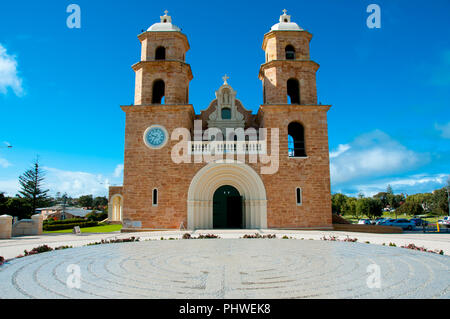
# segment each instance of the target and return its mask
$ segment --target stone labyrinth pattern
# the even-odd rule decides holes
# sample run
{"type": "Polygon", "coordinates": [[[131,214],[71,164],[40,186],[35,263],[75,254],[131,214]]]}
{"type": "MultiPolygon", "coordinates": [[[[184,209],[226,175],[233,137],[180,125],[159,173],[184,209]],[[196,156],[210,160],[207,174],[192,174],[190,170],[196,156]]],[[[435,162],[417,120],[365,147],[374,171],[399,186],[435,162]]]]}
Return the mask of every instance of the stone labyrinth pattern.
{"type": "Polygon", "coordinates": [[[37,298],[41,299],[70,298],[170,298],[208,298],[423,298],[450,298],[450,257],[398,248],[355,243],[297,240],[265,239],[207,239],[199,240],[151,241],[93,246],[56,251],[13,260],[0,268],[0,298],[37,298]],[[81,288],[69,288],[66,284],[69,274],[66,269],[72,264],[79,265],[81,272],[81,288]],[[377,264],[381,272],[381,288],[370,289],[367,284],[368,274],[367,266],[377,264]]]}

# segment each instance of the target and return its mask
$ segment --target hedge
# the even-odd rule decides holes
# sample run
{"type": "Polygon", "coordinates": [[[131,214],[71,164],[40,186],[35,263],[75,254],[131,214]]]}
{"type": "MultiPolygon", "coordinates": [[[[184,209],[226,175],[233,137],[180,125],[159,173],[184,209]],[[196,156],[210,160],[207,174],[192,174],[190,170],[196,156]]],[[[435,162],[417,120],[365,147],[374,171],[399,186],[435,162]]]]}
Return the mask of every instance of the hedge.
{"type": "Polygon", "coordinates": [[[82,223],[87,221],[86,219],[78,218],[72,218],[74,219],[58,220],[56,221],[52,220],[48,220],[44,221],[44,226],[45,224],[52,225],[71,224],[76,223],[82,223]]]}
{"type": "Polygon", "coordinates": [[[46,231],[55,231],[60,230],[71,229],[77,226],[81,228],[92,227],[98,226],[98,222],[94,221],[84,221],[82,222],[66,224],[59,224],[55,225],[49,224],[43,225],[43,230],[46,231]]]}

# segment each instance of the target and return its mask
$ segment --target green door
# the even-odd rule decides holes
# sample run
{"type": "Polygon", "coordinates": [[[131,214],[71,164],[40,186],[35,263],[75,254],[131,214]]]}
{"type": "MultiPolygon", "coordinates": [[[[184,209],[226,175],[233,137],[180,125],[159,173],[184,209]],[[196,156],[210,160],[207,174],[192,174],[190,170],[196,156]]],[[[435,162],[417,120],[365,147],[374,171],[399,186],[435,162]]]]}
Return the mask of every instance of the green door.
{"type": "Polygon", "coordinates": [[[217,229],[236,228],[242,228],[242,198],[239,193],[237,189],[231,186],[227,185],[219,188],[216,191],[213,198],[213,228],[217,229]]]}

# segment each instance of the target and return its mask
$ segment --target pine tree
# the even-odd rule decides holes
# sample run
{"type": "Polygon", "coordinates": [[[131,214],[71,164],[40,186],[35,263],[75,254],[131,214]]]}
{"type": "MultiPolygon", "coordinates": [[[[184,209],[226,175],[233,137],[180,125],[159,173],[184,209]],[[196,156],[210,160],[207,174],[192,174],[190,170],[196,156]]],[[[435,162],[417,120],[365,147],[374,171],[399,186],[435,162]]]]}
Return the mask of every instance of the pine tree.
{"type": "Polygon", "coordinates": [[[50,199],[48,195],[49,190],[43,190],[42,185],[44,180],[45,174],[43,170],[40,167],[38,159],[36,159],[31,169],[27,170],[24,174],[19,177],[19,183],[21,187],[18,197],[25,199],[28,202],[32,209],[31,213],[34,213],[39,206],[43,206],[48,204],[50,199]]]}
{"type": "Polygon", "coordinates": [[[387,188],[386,193],[392,195],[394,194],[393,190],[390,184],[389,186],[388,184],[387,188]]]}

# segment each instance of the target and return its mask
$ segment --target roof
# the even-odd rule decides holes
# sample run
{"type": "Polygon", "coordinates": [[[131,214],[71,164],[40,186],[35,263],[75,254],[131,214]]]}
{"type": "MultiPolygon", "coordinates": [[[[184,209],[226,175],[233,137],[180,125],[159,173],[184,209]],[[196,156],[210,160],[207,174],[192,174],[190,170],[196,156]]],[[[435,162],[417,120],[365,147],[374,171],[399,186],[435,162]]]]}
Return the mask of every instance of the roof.
{"type": "Polygon", "coordinates": [[[160,23],[156,23],[151,26],[147,29],[147,31],[154,32],[180,32],[181,30],[180,28],[172,24],[171,18],[172,17],[167,15],[168,11],[166,9],[164,16],[160,16],[161,21],[160,23]]]}
{"type": "Polygon", "coordinates": [[[75,209],[66,209],[65,212],[66,214],[70,214],[74,216],[83,217],[84,217],[89,214],[93,212],[93,210],[75,209]]]}
{"type": "Polygon", "coordinates": [[[286,14],[287,10],[283,10],[283,15],[281,15],[279,20],[280,22],[272,26],[271,31],[304,31],[297,23],[293,22],[291,22],[291,16],[286,14]]]}

